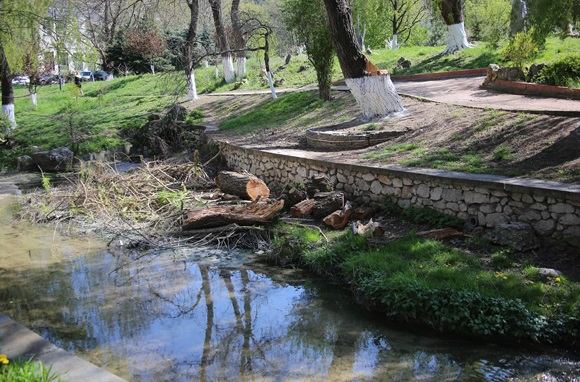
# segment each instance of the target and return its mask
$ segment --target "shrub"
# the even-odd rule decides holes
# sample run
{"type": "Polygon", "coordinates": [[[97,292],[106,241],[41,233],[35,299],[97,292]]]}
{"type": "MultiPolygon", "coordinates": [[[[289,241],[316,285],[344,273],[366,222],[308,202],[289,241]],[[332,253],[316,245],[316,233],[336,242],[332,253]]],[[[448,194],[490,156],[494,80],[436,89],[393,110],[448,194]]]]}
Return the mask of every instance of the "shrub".
{"type": "Polygon", "coordinates": [[[535,81],[542,84],[572,87],[580,87],[580,54],[570,54],[543,68],[536,77],[535,81]]]}
{"type": "Polygon", "coordinates": [[[539,51],[538,43],[534,41],[533,37],[534,33],[534,28],[530,28],[530,30],[518,33],[512,38],[508,44],[502,51],[502,55],[507,59],[511,60],[516,67],[522,69],[524,63],[535,56],[539,51]]]}

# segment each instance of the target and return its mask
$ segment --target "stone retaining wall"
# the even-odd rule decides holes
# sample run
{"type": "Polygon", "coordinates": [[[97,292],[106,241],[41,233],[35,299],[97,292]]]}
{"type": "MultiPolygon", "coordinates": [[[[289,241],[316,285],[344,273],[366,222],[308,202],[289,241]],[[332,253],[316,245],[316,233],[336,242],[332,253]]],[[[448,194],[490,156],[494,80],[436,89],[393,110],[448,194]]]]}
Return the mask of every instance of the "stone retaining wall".
{"type": "Polygon", "coordinates": [[[580,186],[487,175],[477,175],[426,169],[388,168],[328,162],[237,147],[224,143],[220,143],[224,160],[231,169],[238,171],[248,171],[265,181],[273,192],[278,192],[288,183],[304,183],[313,176],[319,174],[326,174],[338,190],[346,192],[350,199],[364,203],[384,201],[390,195],[398,205],[404,208],[411,206],[430,207],[442,212],[456,216],[471,225],[492,228],[505,222],[521,222],[530,224],[538,235],[566,241],[580,247],[580,186]]]}

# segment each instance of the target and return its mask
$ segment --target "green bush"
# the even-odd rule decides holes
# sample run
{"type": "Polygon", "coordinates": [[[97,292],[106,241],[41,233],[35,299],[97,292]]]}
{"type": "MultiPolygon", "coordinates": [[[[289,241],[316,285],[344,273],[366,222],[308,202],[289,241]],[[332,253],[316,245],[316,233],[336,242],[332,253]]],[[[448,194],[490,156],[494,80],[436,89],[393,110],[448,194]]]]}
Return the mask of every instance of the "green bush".
{"type": "Polygon", "coordinates": [[[536,77],[535,81],[542,84],[551,85],[573,87],[580,87],[580,54],[570,54],[543,68],[536,77]]]}
{"type": "Polygon", "coordinates": [[[524,63],[535,56],[539,51],[539,45],[534,39],[534,28],[530,28],[530,30],[517,33],[510,41],[506,47],[502,50],[501,54],[507,59],[511,60],[517,68],[523,68],[524,63]]]}

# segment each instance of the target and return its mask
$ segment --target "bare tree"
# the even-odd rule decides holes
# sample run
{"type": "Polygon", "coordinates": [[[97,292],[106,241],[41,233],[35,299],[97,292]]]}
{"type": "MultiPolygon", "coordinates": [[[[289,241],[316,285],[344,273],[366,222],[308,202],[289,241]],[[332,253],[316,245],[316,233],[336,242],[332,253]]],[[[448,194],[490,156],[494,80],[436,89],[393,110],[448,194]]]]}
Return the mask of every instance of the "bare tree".
{"type": "Polygon", "coordinates": [[[197,29],[199,17],[199,0],[186,0],[186,2],[190,12],[190,17],[188,29],[186,36],[185,45],[183,50],[184,62],[184,69],[186,77],[187,95],[187,100],[191,101],[198,98],[195,80],[194,69],[195,61],[194,57],[197,33],[197,29]]]}
{"type": "Polygon", "coordinates": [[[392,12],[390,22],[392,29],[391,49],[395,50],[399,47],[398,38],[402,35],[406,35],[403,41],[407,41],[411,34],[413,28],[418,24],[419,24],[425,14],[425,5],[424,0],[387,0],[392,12]]]}
{"type": "Polygon", "coordinates": [[[245,35],[240,18],[240,0],[232,0],[231,13],[231,20],[233,40],[233,44],[235,51],[236,63],[235,78],[242,78],[246,76],[246,50],[245,52],[246,44],[245,35]]]}
{"type": "Polygon", "coordinates": [[[348,0],[324,0],[330,23],[330,27],[335,48],[344,77],[349,88],[360,106],[365,117],[372,117],[385,115],[404,110],[403,106],[388,73],[380,70],[367,59],[360,49],[356,40],[351,13],[348,0]]]}
{"type": "Polygon", "coordinates": [[[222,13],[221,0],[209,0],[211,6],[218,43],[218,48],[221,52],[224,80],[225,78],[226,83],[232,83],[235,79],[235,75],[233,67],[233,62],[229,43],[225,29],[222,13]]]}

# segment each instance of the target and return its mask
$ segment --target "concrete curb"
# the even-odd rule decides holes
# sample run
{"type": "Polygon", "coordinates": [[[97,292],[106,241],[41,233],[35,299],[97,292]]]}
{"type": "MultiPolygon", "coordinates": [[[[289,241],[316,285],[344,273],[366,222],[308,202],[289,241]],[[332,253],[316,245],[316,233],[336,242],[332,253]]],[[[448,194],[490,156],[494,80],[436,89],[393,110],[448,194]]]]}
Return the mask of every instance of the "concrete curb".
{"type": "Polygon", "coordinates": [[[125,382],[125,380],[103,369],[96,366],[89,362],[59,348],[45,340],[37,334],[14,321],[8,317],[0,313],[0,352],[7,354],[9,359],[28,359],[32,357],[35,360],[41,361],[48,367],[52,367],[52,372],[59,374],[60,380],[75,382],[80,381],[103,382],[125,382]]]}

